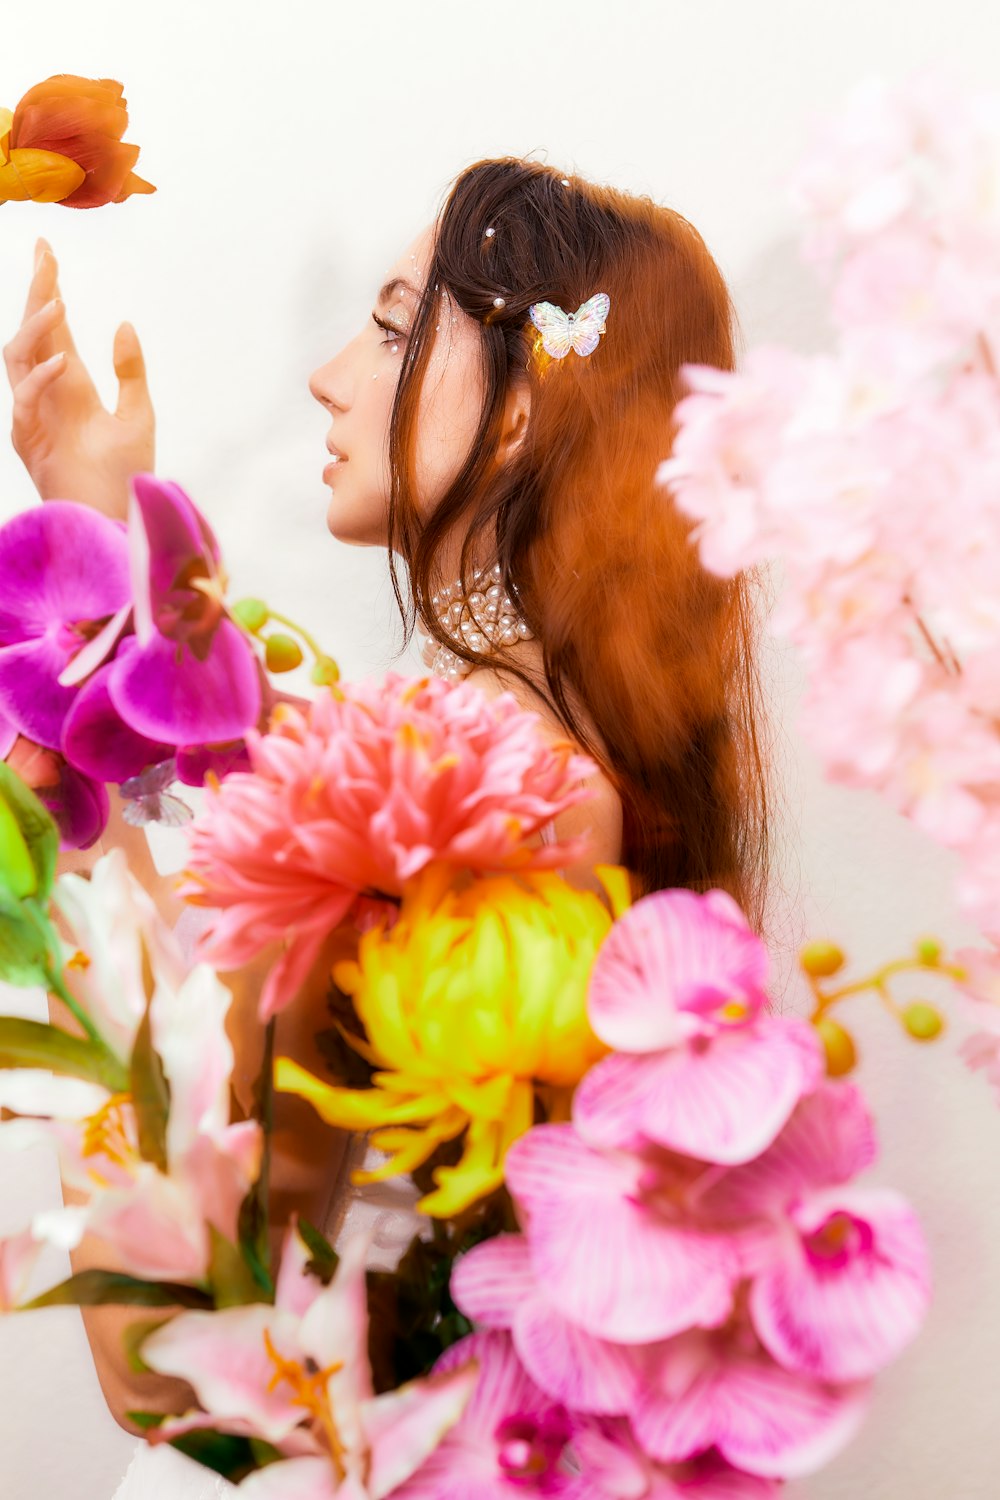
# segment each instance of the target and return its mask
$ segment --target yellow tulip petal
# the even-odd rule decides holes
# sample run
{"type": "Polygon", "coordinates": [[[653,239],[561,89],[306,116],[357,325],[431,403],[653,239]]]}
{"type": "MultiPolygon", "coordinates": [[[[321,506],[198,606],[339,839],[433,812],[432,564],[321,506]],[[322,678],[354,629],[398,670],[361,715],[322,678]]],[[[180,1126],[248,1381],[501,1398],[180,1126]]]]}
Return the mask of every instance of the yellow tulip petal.
{"type": "Polygon", "coordinates": [[[5,163],[8,159],[9,135],[13,119],[13,113],[10,109],[0,108],[0,164],[5,163]]]}
{"type": "Polygon", "coordinates": [[[458,1110],[445,1114],[438,1120],[420,1129],[411,1129],[392,1127],[375,1131],[370,1138],[372,1145],[379,1150],[391,1153],[389,1161],[379,1167],[352,1173],[352,1181],[356,1184],[372,1183],[407,1174],[427,1160],[440,1144],[460,1134],[467,1126],[467,1118],[458,1110]]]}
{"type": "Polygon", "coordinates": [[[67,197],[84,181],[86,173],[79,164],[58,153],[34,148],[16,148],[10,151],[8,160],[0,167],[0,201],[58,202],[67,197]]]}
{"type": "Polygon", "coordinates": [[[417,1098],[403,1098],[379,1089],[353,1090],[332,1086],[320,1080],[289,1058],[279,1056],[274,1065],[274,1086],[278,1091],[292,1093],[307,1100],[327,1123],[349,1130],[366,1131],[381,1125],[421,1122],[431,1119],[448,1105],[445,1095],[429,1091],[417,1098]]]}
{"type": "Polygon", "coordinates": [[[466,1148],[460,1161],[453,1167],[439,1167],[434,1174],[437,1189],[420,1200],[417,1205],[419,1211],[433,1217],[448,1218],[455,1216],[503,1184],[503,1163],[500,1151],[501,1130],[498,1125],[473,1122],[468,1132],[466,1148]]]}

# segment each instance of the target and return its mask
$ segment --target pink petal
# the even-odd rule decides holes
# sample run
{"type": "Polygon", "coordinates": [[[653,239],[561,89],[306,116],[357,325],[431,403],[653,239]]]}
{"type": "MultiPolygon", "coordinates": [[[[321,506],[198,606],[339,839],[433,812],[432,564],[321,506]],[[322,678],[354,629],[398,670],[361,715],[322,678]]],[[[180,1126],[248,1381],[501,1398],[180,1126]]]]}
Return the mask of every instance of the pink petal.
{"type": "Polygon", "coordinates": [[[60,675],[59,681],[62,686],[73,686],[82,682],[101,665],[111,653],[132,611],[132,604],[130,599],[116,613],[111,616],[101,630],[78,651],[60,675]]]}
{"type": "Polygon", "coordinates": [[[728,1315],[737,1271],[735,1248],[723,1237],[710,1234],[671,1216],[668,1206],[652,1207],[641,1201],[643,1164],[602,1155],[583,1143],[570,1125],[537,1126],[513,1146],[505,1162],[508,1187],[528,1217],[528,1235],[536,1276],[558,1308],[573,1322],[597,1336],[623,1343],[646,1343],[694,1326],[715,1326],[728,1315]]]}
{"type": "Polygon", "coordinates": [[[476,1246],[458,1259],[451,1272],[450,1293],[457,1306],[465,1315],[483,1328],[511,1329],[519,1307],[525,1299],[536,1294],[537,1285],[527,1240],[521,1235],[501,1234],[476,1246]]]}
{"type": "Polygon", "coordinates": [[[242,632],[227,619],[221,619],[215,631],[206,657],[200,660],[188,646],[157,633],[137,649],[115,659],[109,680],[109,692],[115,708],[134,731],[151,739],[178,745],[201,744],[239,738],[258,720],[261,703],[261,688],[255,657],[242,632]]]}
{"type": "Polygon", "coordinates": [[[362,1415],[362,1423],[370,1454],[367,1488],[372,1500],[382,1500],[413,1474],[438,1446],[445,1434],[455,1426],[468,1404],[478,1379],[479,1369],[474,1359],[469,1364],[410,1383],[377,1398],[367,1406],[362,1415]]]}
{"type": "Polygon", "coordinates": [[[590,983],[588,1010],[593,1030],[610,1046],[622,1052],[649,1052],[675,1045],[682,1034],[677,1011],[730,1000],[742,1001],[755,1010],[761,1003],[769,965],[767,950],[750,929],[737,904],[721,889],[701,895],[682,888],[654,892],[635,903],[613,926],[598,955],[590,983]]]}
{"type": "MultiPolygon", "coordinates": [[[[254,1472],[241,1482],[239,1489],[241,1500],[352,1500],[350,1493],[338,1485],[331,1462],[325,1457],[303,1457],[274,1463],[254,1472]]],[[[354,1492],[358,1500],[362,1500],[365,1491],[359,1489],[354,1492]]]]}
{"type": "Polygon", "coordinates": [[[822,1056],[814,1028],[794,1018],[764,1018],[753,1024],[647,1056],[612,1055],[595,1066],[580,1084],[574,1099],[574,1124],[589,1142],[607,1148],[637,1149],[651,1140],[669,1150],[725,1165],[746,1162],[766,1148],[785,1124],[802,1094],[817,1086],[822,1072],[822,1056]]]}
{"type": "Polygon", "coordinates": [[[234,1419],[250,1424],[261,1437],[278,1444],[302,1421],[302,1408],[293,1403],[294,1390],[282,1381],[271,1391],[267,1390],[276,1371],[263,1340],[266,1329],[278,1353],[291,1358],[302,1357],[293,1336],[294,1321],[274,1308],[259,1304],[210,1312],[183,1312],[147,1337],[142,1346],[143,1361],[156,1371],[190,1381],[202,1406],[225,1423],[234,1419]]]}
{"type": "Polygon", "coordinates": [[[694,1334],[673,1341],[659,1351],[631,1417],[637,1440],[654,1457],[665,1462],[678,1462],[715,1447],[732,1465],[762,1477],[795,1478],[814,1472],[835,1456],[854,1435],[868,1406],[868,1386],[828,1386],[782,1368],[766,1357],[740,1353],[707,1336],[694,1334]]]}
{"type": "Polygon", "coordinates": [[[827,1380],[845,1382],[868,1378],[896,1357],[918,1332],[930,1301],[930,1277],[926,1245],[917,1216],[897,1194],[884,1190],[840,1190],[811,1208],[812,1225],[797,1215],[798,1230],[820,1229],[833,1211],[853,1216],[869,1231],[856,1251],[847,1250],[843,1264],[826,1264],[808,1253],[807,1244],[797,1235],[785,1235],[771,1265],[754,1281],[749,1307],[756,1331],[774,1358],[784,1365],[827,1380]]]}

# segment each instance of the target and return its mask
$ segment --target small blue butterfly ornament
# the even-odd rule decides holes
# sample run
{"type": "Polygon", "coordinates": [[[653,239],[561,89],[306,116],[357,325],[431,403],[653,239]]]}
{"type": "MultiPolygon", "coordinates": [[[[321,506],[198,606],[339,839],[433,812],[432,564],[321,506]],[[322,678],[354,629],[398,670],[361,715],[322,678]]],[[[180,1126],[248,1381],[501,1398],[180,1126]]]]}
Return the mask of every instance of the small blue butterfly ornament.
{"type": "Polygon", "coordinates": [[[529,317],[542,336],[542,347],[553,359],[562,359],[572,350],[582,356],[589,356],[597,346],[606,329],[606,321],[610,307],[610,296],[600,292],[587,300],[573,313],[567,313],[557,305],[546,301],[530,305],[529,317]]]}

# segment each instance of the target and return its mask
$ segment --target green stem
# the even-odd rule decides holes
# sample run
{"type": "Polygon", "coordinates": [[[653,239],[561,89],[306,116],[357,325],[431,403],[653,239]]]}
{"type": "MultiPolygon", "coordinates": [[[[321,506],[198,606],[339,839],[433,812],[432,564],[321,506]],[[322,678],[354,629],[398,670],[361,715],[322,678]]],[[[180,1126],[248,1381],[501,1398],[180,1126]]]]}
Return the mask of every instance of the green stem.
{"type": "Polygon", "coordinates": [[[92,1042],[102,1051],[114,1056],[90,1017],[71,993],[65,984],[60,974],[53,968],[47,965],[45,971],[46,987],[64,1003],[85,1031],[92,1042]]]}
{"type": "Polygon", "coordinates": [[[268,611],[270,620],[282,625],[298,634],[307,646],[317,658],[325,658],[330,654],[323,650],[313,636],[304,628],[284,615],[270,608],[268,611]]]}

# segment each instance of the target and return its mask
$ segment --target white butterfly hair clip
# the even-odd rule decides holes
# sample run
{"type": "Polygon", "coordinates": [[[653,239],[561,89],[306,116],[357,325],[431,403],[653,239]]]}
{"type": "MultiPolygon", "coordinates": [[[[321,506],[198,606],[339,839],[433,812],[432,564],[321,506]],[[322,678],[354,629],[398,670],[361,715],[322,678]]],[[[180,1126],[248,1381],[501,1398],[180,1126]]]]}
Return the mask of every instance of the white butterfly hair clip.
{"type": "Polygon", "coordinates": [[[529,312],[531,321],[541,334],[543,350],[554,359],[562,359],[572,350],[582,356],[589,356],[596,348],[606,328],[606,321],[610,307],[610,296],[599,292],[587,300],[573,313],[567,313],[557,305],[547,301],[530,305],[529,312]]]}

